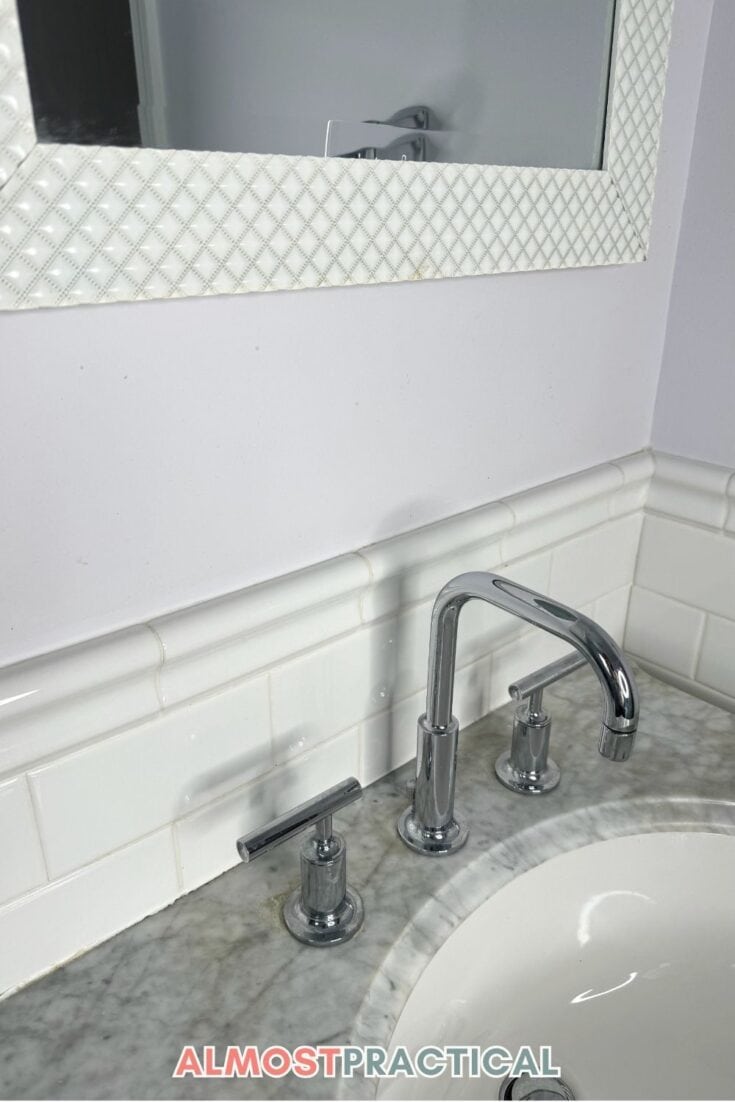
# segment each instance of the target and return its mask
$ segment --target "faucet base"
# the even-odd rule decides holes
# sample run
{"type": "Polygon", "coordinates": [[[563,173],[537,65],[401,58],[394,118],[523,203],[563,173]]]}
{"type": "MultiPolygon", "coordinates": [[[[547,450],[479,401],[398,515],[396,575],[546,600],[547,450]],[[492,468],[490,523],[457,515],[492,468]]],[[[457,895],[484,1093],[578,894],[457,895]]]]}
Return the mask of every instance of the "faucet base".
{"type": "Polygon", "coordinates": [[[511,763],[512,751],[508,751],[500,755],[495,764],[495,770],[498,780],[507,788],[517,793],[528,795],[541,795],[549,792],[556,788],[560,780],[560,770],[552,758],[547,758],[545,766],[542,770],[526,770],[519,769],[511,763]]]}
{"type": "Polygon", "coordinates": [[[417,823],[414,808],[411,806],[405,810],[398,820],[397,829],[400,838],[410,849],[423,855],[437,857],[446,856],[459,850],[467,841],[469,830],[454,816],[444,828],[430,828],[417,823]]]}
{"type": "Polygon", "coordinates": [[[347,889],[341,904],[334,912],[310,912],[304,907],[301,889],[297,889],[289,896],[283,907],[283,919],[288,930],[298,940],[311,946],[328,946],[342,943],[351,939],[361,928],[364,918],[364,908],[361,896],[353,889],[347,889]]]}

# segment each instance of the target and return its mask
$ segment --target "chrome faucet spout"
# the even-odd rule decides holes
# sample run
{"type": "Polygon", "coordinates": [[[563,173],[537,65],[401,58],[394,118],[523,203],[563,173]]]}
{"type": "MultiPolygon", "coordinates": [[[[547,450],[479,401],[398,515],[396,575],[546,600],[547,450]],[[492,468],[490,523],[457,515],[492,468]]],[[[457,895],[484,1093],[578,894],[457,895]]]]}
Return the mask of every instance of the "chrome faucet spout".
{"type": "Polygon", "coordinates": [[[480,599],[503,609],[569,642],[587,659],[600,680],[604,695],[603,723],[611,732],[633,734],[637,725],[638,706],[634,680],[617,645],[599,625],[584,615],[543,595],[495,574],[480,572],[461,574],[448,583],[437,596],[432,614],[426,716],[431,727],[447,727],[451,718],[458,619],[461,608],[470,599],[480,599]]]}
{"type": "Polygon", "coordinates": [[[431,622],[426,713],[420,717],[414,806],[402,815],[398,830],[406,844],[420,852],[435,855],[453,852],[466,841],[467,833],[454,817],[454,789],[458,724],[452,713],[458,622],[461,609],[471,599],[481,599],[559,637],[577,649],[595,671],[603,691],[602,725],[599,746],[600,754],[615,761],[626,761],[632,751],[638,719],[638,696],[635,680],[618,645],[597,623],[581,613],[550,598],[500,576],[484,572],[468,572],[453,579],[437,594],[431,622]]]}

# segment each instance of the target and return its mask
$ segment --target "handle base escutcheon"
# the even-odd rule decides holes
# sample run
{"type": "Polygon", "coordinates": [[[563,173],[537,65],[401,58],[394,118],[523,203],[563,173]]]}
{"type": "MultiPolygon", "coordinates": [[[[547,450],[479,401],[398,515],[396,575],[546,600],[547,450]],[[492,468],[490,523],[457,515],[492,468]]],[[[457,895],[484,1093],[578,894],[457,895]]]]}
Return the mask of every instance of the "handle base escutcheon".
{"type": "Polygon", "coordinates": [[[453,814],[449,822],[439,828],[422,826],[416,816],[415,809],[411,806],[404,811],[398,820],[397,829],[399,836],[408,847],[414,851],[426,856],[438,857],[450,855],[465,846],[469,833],[468,828],[453,814]]]}
{"type": "Polygon", "coordinates": [[[348,941],[360,930],[364,919],[364,908],[361,896],[353,889],[347,889],[341,904],[335,912],[309,912],[304,905],[301,889],[297,889],[289,897],[283,907],[283,919],[288,930],[296,939],[310,946],[331,946],[348,941]]]}

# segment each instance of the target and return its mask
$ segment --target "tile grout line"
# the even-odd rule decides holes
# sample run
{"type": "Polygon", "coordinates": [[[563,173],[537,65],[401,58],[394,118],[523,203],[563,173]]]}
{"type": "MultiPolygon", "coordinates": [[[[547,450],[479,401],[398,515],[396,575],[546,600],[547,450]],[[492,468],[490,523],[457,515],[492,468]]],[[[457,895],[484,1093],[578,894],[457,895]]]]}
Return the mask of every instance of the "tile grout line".
{"type": "Polygon", "coordinates": [[[694,652],[694,659],[692,669],[692,678],[695,682],[699,682],[700,678],[698,676],[701,666],[705,634],[711,614],[707,610],[702,610],[703,614],[702,621],[699,627],[694,652]]]}
{"type": "Polygon", "coordinates": [[[635,583],[634,588],[639,590],[644,593],[652,594],[673,604],[690,610],[695,611],[707,616],[712,616],[735,624],[735,618],[692,603],[684,600],[678,596],[674,597],[668,593],[653,589],[649,586],[645,586],[635,583]]]}
{"type": "Polygon", "coordinates": [[[54,877],[50,876],[46,883],[37,886],[10,901],[3,902],[0,906],[0,917],[3,911],[17,905],[19,901],[29,899],[74,879],[81,873],[93,868],[125,852],[154,837],[169,833],[175,821],[158,826],[94,857],[54,877]]]}
{"type": "Polygon", "coordinates": [[[35,826],[45,870],[47,883],[52,882],[46,845],[43,830],[42,832],[40,809],[34,787],[27,772],[23,774],[26,789],[30,803],[35,826]]]}
{"type": "Polygon", "coordinates": [[[154,683],[155,691],[159,704],[160,710],[164,711],[166,707],[165,699],[161,682],[161,676],[166,658],[166,652],[165,643],[151,622],[146,622],[143,626],[152,634],[157,643],[159,651],[159,661],[154,671],[154,683]]]}
{"type": "Polygon", "coordinates": [[[654,675],[666,683],[670,683],[695,697],[721,709],[735,714],[735,697],[711,686],[704,682],[700,682],[693,679],[636,652],[631,652],[631,657],[640,663],[644,670],[652,671],[654,675]]]}
{"type": "Polygon", "coordinates": [[[184,871],[178,832],[176,828],[176,819],[169,824],[169,828],[173,854],[173,858],[177,884],[178,894],[177,898],[184,894],[184,871]]]}

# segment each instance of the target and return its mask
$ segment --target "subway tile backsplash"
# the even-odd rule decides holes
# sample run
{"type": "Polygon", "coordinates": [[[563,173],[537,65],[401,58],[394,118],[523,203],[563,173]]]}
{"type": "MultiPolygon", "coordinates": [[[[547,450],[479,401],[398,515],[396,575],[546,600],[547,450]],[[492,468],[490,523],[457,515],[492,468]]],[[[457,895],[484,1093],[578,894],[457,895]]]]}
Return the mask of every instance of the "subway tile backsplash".
{"type": "MultiPolygon", "coordinates": [[[[464,570],[495,570],[589,612],[619,639],[636,655],[662,674],[735,706],[735,675],[722,650],[735,647],[735,547],[731,472],[666,456],[655,458],[646,452],[624,458],[269,582],[0,672],[0,827],[7,842],[0,853],[0,939],[30,946],[11,960],[0,955],[0,991],[7,992],[237,864],[235,838],[353,772],[367,784],[414,757],[416,716],[423,708],[432,602],[442,584],[464,570]]],[[[509,681],[563,652],[563,643],[477,601],[462,612],[454,709],[464,726],[504,702],[509,681]]]]}
{"type": "Polygon", "coordinates": [[[262,774],[273,765],[267,679],[260,677],[186,706],[168,711],[156,718],[28,772],[51,877],[61,876],[126,844],[171,823],[219,795],[262,774]]]}
{"type": "Polygon", "coordinates": [[[47,875],[26,778],[21,775],[0,784],[0,836],[3,840],[2,851],[0,855],[0,905],[24,894],[46,882],[47,875]]]}
{"type": "Polygon", "coordinates": [[[671,597],[694,608],[735,620],[735,560],[733,553],[735,546],[731,536],[723,531],[715,531],[691,523],[649,513],[644,520],[636,577],[636,583],[654,592],[671,597]]]}
{"type": "Polygon", "coordinates": [[[173,901],[180,893],[175,863],[172,830],[168,828],[134,842],[95,862],[79,869],[64,878],[54,880],[0,908],[0,945],[13,948],[1,955],[0,989],[6,994],[57,964],[103,941],[173,901]]]}
{"type": "Polygon", "coordinates": [[[697,662],[697,656],[704,628],[705,613],[670,597],[660,595],[636,584],[633,589],[629,608],[626,635],[626,646],[633,652],[642,656],[649,655],[668,671],[693,679],[697,662]]]}
{"type": "Polygon", "coordinates": [[[625,639],[626,648],[658,674],[718,704],[735,710],[735,529],[729,528],[735,484],[735,473],[724,468],[674,456],[657,454],[644,516],[625,639]]]}

